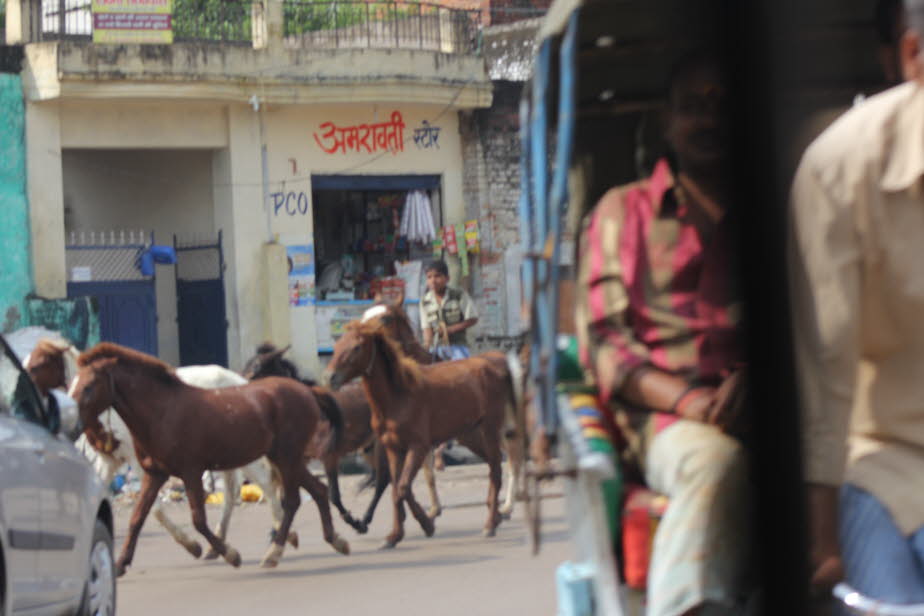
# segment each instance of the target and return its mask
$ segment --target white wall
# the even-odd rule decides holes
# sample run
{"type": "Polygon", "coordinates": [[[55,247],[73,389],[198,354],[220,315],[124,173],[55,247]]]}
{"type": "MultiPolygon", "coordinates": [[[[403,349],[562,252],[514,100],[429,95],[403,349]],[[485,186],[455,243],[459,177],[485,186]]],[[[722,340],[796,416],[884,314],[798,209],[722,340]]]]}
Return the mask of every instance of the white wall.
{"type": "MultiPolygon", "coordinates": [[[[173,234],[209,234],[215,232],[212,178],[213,150],[85,150],[67,149],[62,152],[65,217],[66,231],[125,229],[154,230],[157,244],[173,245],[173,234]]],[[[160,357],[171,364],[178,365],[179,357],[174,270],[172,266],[158,266],[156,287],[158,322],[158,345],[160,357]]]]}
{"type": "MultiPolygon", "coordinates": [[[[268,148],[270,223],[273,234],[284,244],[314,244],[311,175],[328,175],[437,175],[441,177],[443,219],[445,224],[463,222],[465,217],[462,183],[463,162],[457,112],[443,106],[400,103],[286,106],[270,106],[265,116],[268,148]],[[356,151],[356,147],[347,152],[328,153],[321,147],[332,143],[324,137],[329,128],[321,126],[328,121],[339,128],[388,122],[396,110],[400,113],[404,124],[400,151],[356,151]],[[424,121],[439,129],[438,147],[421,147],[414,141],[414,130],[424,126],[424,121]],[[276,209],[273,194],[293,195],[287,212],[285,207],[276,209]],[[308,207],[294,207],[296,201],[308,207]]],[[[291,307],[291,328],[294,356],[307,368],[320,369],[315,351],[317,344],[313,306],[291,307]]],[[[457,261],[450,259],[450,268],[458,270],[457,261]]]]}

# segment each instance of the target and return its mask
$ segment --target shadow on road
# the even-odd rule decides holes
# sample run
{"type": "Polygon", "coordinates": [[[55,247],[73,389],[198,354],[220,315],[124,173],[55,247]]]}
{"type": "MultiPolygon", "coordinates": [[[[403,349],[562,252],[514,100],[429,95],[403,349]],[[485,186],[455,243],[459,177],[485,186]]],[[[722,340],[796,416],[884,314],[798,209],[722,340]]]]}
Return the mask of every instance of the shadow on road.
{"type": "MultiPolygon", "coordinates": [[[[328,567],[316,569],[281,570],[262,570],[256,567],[250,571],[242,572],[240,576],[218,579],[214,581],[237,583],[243,578],[287,578],[300,577],[380,570],[393,570],[447,567],[498,560],[499,556],[483,555],[468,555],[448,556],[444,554],[431,559],[407,561],[392,561],[377,563],[350,563],[344,559],[344,566],[328,567]]],[[[302,559],[292,558],[287,561],[292,562],[302,559]]]]}

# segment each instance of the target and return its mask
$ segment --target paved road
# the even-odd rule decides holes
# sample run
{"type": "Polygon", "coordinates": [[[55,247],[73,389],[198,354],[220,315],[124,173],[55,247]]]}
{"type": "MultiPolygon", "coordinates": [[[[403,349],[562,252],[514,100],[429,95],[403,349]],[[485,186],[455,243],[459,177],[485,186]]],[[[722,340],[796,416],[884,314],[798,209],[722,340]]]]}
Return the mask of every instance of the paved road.
{"type": "MultiPolygon", "coordinates": [[[[238,571],[221,561],[195,561],[151,518],[143,530],[132,566],[118,585],[118,611],[122,616],[176,614],[265,616],[279,614],[410,616],[553,615],[555,611],[554,570],[558,563],[571,557],[560,485],[550,485],[543,506],[545,544],[538,558],[528,554],[521,508],[499,528],[497,537],[485,540],[480,534],[485,517],[486,465],[451,466],[437,477],[444,509],[433,538],[427,539],[409,515],[405,540],[393,551],[378,550],[391,525],[390,504],[384,497],[368,535],[360,536],[336,518],[336,528],[351,542],[351,556],[336,555],[321,538],[317,510],[312,502],[302,504],[294,524],[301,537],[300,550],[288,548],[278,569],[263,570],[257,566],[264,552],[270,520],[269,508],[262,504],[247,504],[235,510],[229,540],[242,553],[243,565],[238,571]]],[[[347,506],[361,511],[371,493],[354,494],[357,477],[342,478],[347,506]]],[[[171,503],[167,510],[170,517],[192,533],[187,505],[171,503]]],[[[130,511],[127,505],[118,507],[116,525],[116,551],[120,550],[130,511]]],[[[219,507],[209,505],[208,514],[212,527],[217,523],[219,507]]],[[[414,493],[426,504],[426,490],[419,480],[414,493]]]]}

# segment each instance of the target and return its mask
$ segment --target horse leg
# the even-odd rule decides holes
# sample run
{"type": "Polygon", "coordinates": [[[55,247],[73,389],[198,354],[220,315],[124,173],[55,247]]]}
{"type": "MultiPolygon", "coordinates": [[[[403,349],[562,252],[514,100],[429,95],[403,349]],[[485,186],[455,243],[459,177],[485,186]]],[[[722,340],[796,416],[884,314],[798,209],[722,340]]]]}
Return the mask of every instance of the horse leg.
{"type": "Polygon", "coordinates": [[[182,478],[186,489],[186,493],[191,512],[193,525],[198,532],[204,537],[215,551],[234,567],[239,567],[241,563],[241,557],[238,551],[231,547],[211,532],[208,526],[205,510],[205,494],[203,486],[201,473],[191,472],[182,478]]]}
{"type": "Polygon", "coordinates": [[[413,515],[424,531],[427,537],[431,537],[435,531],[434,522],[426,513],[414,497],[412,489],[413,481],[428,451],[425,447],[413,447],[408,450],[399,480],[396,482],[398,491],[407,503],[413,515]]]}
{"type": "Polygon", "coordinates": [[[202,554],[202,549],[198,542],[192,539],[180,528],[169,519],[163,509],[160,503],[155,500],[151,510],[154,517],[173,538],[178,543],[186,549],[193,557],[198,559],[202,554]]]}
{"type": "Polygon", "coordinates": [[[334,529],[330,513],[330,506],[327,487],[308,470],[306,466],[301,466],[301,485],[309,492],[317,506],[320,514],[324,539],[338,552],[349,555],[350,549],[348,542],[338,535],[334,529]]]}
{"type": "Polygon", "coordinates": [[[498,509],[498,498],[501,486],[502,476],[499,429],[485,428],[458,440],[488,464],[490,482],[487,501],[488,517],[484,527],[483,536],[492,538],[496,532],[496,528],[501,521],[501,515],[498,509]]]}
{"type": "Polygon", "coordinates": [[[430,508],[427,513],[428,517],[435,518],[441,515],[442,510],[437,491],[436,486],[434,467],[434,453],[431,449],[427,454],[422,467],[424,477],[428,487],[430,498],[430,508]]]}
{"type": "MultiPolygon", "coordinates": [[[[263,496],[269,504],[273,521],[273,527],[270,534],[271,542],[275,538],[284,515],[283,508],[279,496],[283,490],[278,472],[274,470],[273,465],[264,457],[241,468],[242,474],[250,481],[260,486],[263,496]]],[[[299,538],[297,532],[289,531],[286,541],[295,548],[299,548],[299,538]]]]}
{"type": "Polygon", "coordinates": [[[324,460],[325,472],[327,476],[330,496],[330,501],[338,510],[343,520],[358,532],[363,533],[361,523],[352,517],[351,513],[342,504],[339,486],[339,481],[338,460],[336,456],[332,455],[324,460]]]}
{"type": "Polygon", "coordinates": [[[509,482],[507,486],[505,501],[499,510],[504,519],[509,519],[513,511],[515,500],[519,497],[522,484],[523,456],[523,450],[520,439],[515,435],[511,438],[505,438],[505,446],[507,454],[507,464],[509,471],[509,482]]]}
{"type": "Polygon", "coordinates": [[[433,451],[434,463],[435,469],[441,471],[445,470],[445,465],[444,452],[447,446],[447,442],[443,442],[438,445],[433,451]]]}
{"type": "Polygon", "coordinates": [[[373,497],[361,522],[362,529],[361,533],[366,533],[371,522],[380,499],[391,480],[391,476],[388,467],[389,464],[387,454],[384,447],[377,440],[374,445],[374,461],[372,465],[375,482],[375,489],[373,497]]]}
{"type": "Polygon", "coordinates": [[[272,542],[261,562],[261,567],[266,568],[276,567],[284,551],[285,539],[288,535],[295,514],[300,505],[300,501],[298,481],[298,469],[306,470],[300,459],[294,466],[290,465],[284,474],[277,463],[275,468],[278,474],[273,475],[281,481],[283,492],[282,506],[283,516],[272,542]]]}
{"type": "MultiPolygon", "coordinates": [[[[398,488],[398,480],[393,480],[392,485],[393,517],[393,527],[392,532],[386,537],[386,541],[382,548],[387,549],[393,548],[403,539],[404,533],[403,524],[405,516],[403,505],[403,498],[402,494],[398,488]]],[[[402,467],[403,461],[398,450],[388,447],[386,451],[391,477],[396,478],[401,476],[402,467]]]]}
{"type": "MultiPolygon", "coordinates": [[[[231,516],[235,505],[235,494],[239,493],[236,470],[230,471],[223,471],[222,476],[225,488],[225,493],[222,506],[222,513],[219,524],[215,532],[216,535],[223,543],[226,538],[231,516]]],[[[212,560],[218,558],[218,553],[211,547],[205,555],[205,560],[212,560]]]]}
{"type": "Polygon", "coordinates": [[[123,545],[122,552],[116,564],[116,576],[123,576],[132,561],[139,534],[145,520],[158,495],[160,489],[166,481],[169,476],[159,474],[155,475],[145,471],[142,481],[141,494],[132,515],[129,526],[129,532],[123,545]]]}

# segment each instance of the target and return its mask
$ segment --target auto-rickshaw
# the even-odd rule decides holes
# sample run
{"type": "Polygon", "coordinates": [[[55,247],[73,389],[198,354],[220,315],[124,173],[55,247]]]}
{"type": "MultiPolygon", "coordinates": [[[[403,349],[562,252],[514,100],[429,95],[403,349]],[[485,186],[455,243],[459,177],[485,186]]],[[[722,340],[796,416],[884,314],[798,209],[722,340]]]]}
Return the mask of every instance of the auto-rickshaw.
{"type": "MultiPolygon", "coordinates": [[[[646,175],[663,148],[658,129],[669,67],[681,52],[703,46],[742,52],[741,72],[766,68],[765,79],[746,77],[736,83],[735,127],[762,113],[765,125],[735,140],[751,155],[747,163],[763,164],[769,181],[754,202],[762,207],[741,227],[742,269],[751,277],[771,280],[759,292],[777,295],[786,278],[782,253],[785,195],[801,149],[858,96],[871,94],[885,87],[879,65],[873,0],[801,3],[640,0],[555,0],[537,36],[532,79],[524,90],[520,111],[522,275],[530,351],[527,384],[537,427],[530,436],[557,442],[558,460],[552,464],[547,450],[534,447],[526,507],[533,550],[540,549],[541,521],[538,482],[555,475],[565,476],[570,528],[577,557],[557,570],[560,615],[614,615],[642,613],[650,542],[668,500],[629,482],[620,463],[618,430],[594,388],[586,383],[577,355],[573,317],[575,247],[581,218],[607,189],[646,175]]],[[[758,418],[756,425],[763,435],[756,448],[757,507],[780,506],[776,527],[767,513],[760,516],[761,559],[783,563],[781,570],[762,569],[759,601],[767,611],[807,604],[802,501],[795,495],[801,480],[797,455],[782,458],[779,451],[798,451],[795,382],[789,366],[788,322],[777,314],[766,314],[758,308],[752,311],[767,327],[747,331],[754,364],[778,377],[771,391],[759,376],[751,387],[755,414],[768,408],[789,409],[770,424],[758,418]]],[[[857,613],[924,614],[924,608],[877,605],[842,584],[834,595],[857,613]]],[[[738,166],[739,182],[754,182],[762,170],[738,166]]],[[[762,301],[751,286],[745,289],[748,304],[762,301]]]]}

